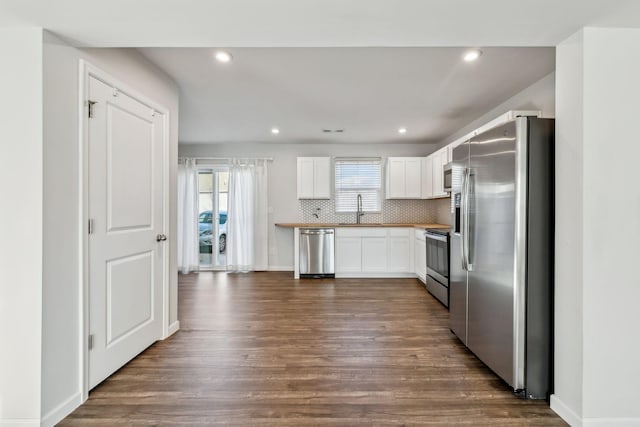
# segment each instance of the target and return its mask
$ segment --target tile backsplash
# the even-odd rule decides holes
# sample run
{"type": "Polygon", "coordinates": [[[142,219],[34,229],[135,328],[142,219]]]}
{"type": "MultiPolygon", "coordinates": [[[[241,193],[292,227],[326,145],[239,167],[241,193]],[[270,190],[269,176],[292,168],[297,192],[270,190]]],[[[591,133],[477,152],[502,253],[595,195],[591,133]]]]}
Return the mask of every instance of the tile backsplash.
{"type": "Polygon", "coordinates": [[[433,200],[432,201],[436,207],[435,207],[437,215],[436,218],[437,222],[441,224],[451,224],[451,212],[452,206],[451,197],[433,200]]]}
{"type": "MultiPolygon", "coordinates": [[[[360,222],[364,223],[440,223],[449,224],[450,198],[433,200],[383,200],[382,213],[365,213],[360,222]]],[[[356,223],[356,213],[336,213],[333,199],[328,200],[299,200],[298,218],[300,222],[307,223],[356,223]]]]}

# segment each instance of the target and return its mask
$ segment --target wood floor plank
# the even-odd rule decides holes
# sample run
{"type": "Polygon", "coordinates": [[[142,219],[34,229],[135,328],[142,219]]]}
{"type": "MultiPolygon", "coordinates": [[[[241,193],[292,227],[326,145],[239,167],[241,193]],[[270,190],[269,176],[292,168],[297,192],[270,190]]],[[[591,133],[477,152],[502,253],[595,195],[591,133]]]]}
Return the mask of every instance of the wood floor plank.
{"type": "Polygon", "coordinates": [[[93,390],[88,401],[61,422],[61,426],[194,426],[217,425],[259,426],[335,426],[438,425],[485,426],[558,426],[567,425],[544,402],[522,400],[514,397],[508,387],[466,349],[449,331],[448,313],[415,279],[347,279],[293,280],[290,273],[267,273],[233,274],[208,272],[179,277],[179,316],[182,329],[169,339],[156,343],[93,390]]]}

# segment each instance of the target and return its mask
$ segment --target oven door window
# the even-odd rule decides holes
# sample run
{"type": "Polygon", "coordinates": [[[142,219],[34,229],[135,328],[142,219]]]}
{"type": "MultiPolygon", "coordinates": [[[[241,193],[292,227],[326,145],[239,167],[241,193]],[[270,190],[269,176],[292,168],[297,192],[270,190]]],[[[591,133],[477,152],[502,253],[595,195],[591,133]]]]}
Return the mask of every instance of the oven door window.
{"type": "Polygon", "coordinates": [[[427,237],[426,239],[427,247],[427,267],[441,275],[448,278],[449,274],[449,271],[447,259],[448,252],[447,247],[447,242],[427,237]]]}

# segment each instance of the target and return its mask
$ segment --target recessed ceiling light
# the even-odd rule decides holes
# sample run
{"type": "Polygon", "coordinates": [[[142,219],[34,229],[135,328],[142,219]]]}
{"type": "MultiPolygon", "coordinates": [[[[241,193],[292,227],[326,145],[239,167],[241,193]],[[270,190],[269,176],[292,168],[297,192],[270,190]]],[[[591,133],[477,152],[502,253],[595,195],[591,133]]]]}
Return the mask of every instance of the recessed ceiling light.
{"type": "Polygon", "coordinates": [[[215,57],[217,61],[223,63],[227,63],[231,62],[233,58],[231,54],[225,51],[218,51],[215,53],[215,57]]]}
{"type": "Polygon", "coordinates": [[[403,127],[402,127],[398,129],[398,133],[403,134],[405,134],[407,131],[407,129],[403,127]]]}
{"type": "Polygon", "coordinates": [[[464,61],[468,62],[472,62],[476,60],[482,55],[482,51],[481,51],[477,49],[466,51],[463,57],[464,61]]]}
{"type": "Polygon", "coordinates": [[[271,129],[271,133],[275,135],[280,133],[280,130],[276,127],[275,127],[271,129]]]}

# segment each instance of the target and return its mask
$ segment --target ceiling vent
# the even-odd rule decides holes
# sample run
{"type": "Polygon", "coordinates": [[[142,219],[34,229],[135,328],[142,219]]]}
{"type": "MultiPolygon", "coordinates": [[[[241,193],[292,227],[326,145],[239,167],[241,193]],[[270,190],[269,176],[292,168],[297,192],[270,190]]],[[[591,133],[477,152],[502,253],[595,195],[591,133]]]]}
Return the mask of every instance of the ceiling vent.
{"type": "Polygon", "coordinates": [[[344,131],[344,129],[322,129],[322,132],[325,133],[343,133],[344,131]]]}

